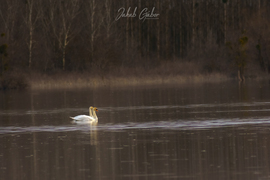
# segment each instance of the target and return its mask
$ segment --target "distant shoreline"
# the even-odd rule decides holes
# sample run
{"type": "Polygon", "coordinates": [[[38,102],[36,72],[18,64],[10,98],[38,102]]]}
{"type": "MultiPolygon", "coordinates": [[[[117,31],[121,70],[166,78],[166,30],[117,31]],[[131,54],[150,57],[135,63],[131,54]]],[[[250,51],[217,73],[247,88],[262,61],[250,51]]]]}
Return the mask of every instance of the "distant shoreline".
{"type": "MultiPolygon", "coordinates": [[[[217,83],[229,81],[234,81],[238,82],[239,81],[237,77],[229,77],[223,74],[217,73],[210,73],[212,74],[200,75],[186,75],[164,76],[162,77],[157,75],[155,76],[146,76],[138,77],[134,76],[122,77],[101,77],[99,76],[93,77],[90,75],[80,74],[82,75],[73,76],[72,74],[64,76],[43,76],[43,79],[37,78],[33,79],[29,81],[29,88],[33,90],[50,89],[77,89],[88,88],[111,87],[122,87],[143,86],[166,85],[179,85],[192,84],[213,83],[217,83]]],[[[258,77],[254,77],[250,76],[252,77],[247,77],[246,81],[255,80],[259,80],[268,79],[270,76],[262,77],[263,76],[258,77]]]]}
{"type": "MultiPolygon", "coordinates": [[[[128,68],[126,67],[122,68],[117,67],[109,71],[93,69],[77,72],[79,71],[55,71],[42,73],[34,71],[23,71],[20,69],[11,71],[0,78],[0,87],[2,84],[2,90],[15,89],[68,89],[85,88],[108,87],[117,87],[140,86],[163,85],[181,85],[193,83],[199,84],[202,83],[216,83],[234,80],[238,82],[237,69],[231,69],[221,72],[205,72],[201,65],[195,63],[185,62],[180,63],[178,62],[173,62],[171,63],[166,63],[159,66],[146,68],[134,67],[128,68]]],[[[250,66],[246,71],[245,76],[246,80],[254,80],[269,79],[269,74],[260,72],[255,66],[250,66]]]]}
{"type": "MultiPolygon", "coordinates": [[[[79,72],[65,71],[59,71],[51,74],[31,73],[26,75],[31,89],[67,89],[82,88],[105,87],[109,86],[114,87],[140,86],[153,85],[170,85],[168,84],[178,85],[190,83],[216,83],[234,80],[238,82],[237,69],[232,68],[222,72],[206,72],[199,63],[183,62],[172,62],[161,64],[160,66],[148,68],[143,68],[135,67],[127,68],[127,67],[115,69],[110,71],[102,71],[93,69],[88,71],[79,72]]],[[[263,73],[256,69],[255,66],[250,66],[245,73],[246,80],[252,79],[256,80],[269,78],[269,74],[263,73]]]]}
{"type": "Polygon", "coordinates": [[[195,83],[216,82],[220,82],[227,81],[233,79],[218,73],[213,73],[208,75],[195,75],[183,76],[185,75],[166,76],[162,77],[157,75],[155,76],[131,77],[133,76],[127,77],[99,77],[101,76],[91,77],[91,75],[82,76],[84,75],[73,76],[72,74],[64,76],[43,76],[43,78],[34,78],[30,80],[29,84],[31,89],[64,89],[87,88],[104,87],[108,86],[115,87],[134,86],[155,85],[178,84],[195,83]]]}

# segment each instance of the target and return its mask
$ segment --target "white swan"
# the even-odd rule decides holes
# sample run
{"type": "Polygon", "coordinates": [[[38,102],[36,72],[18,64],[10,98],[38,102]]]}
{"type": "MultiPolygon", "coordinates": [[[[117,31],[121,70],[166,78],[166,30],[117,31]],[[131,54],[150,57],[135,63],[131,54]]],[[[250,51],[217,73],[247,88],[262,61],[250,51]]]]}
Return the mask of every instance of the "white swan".
{"type": "Polygon", "coordinates": [[[96,114],[96,110],[97,112],[98,110],[95,106],[94,109],[91,105],[89,108],[89,116],[85,115],[80,115],[73,117],[69,117],[72,119],[76,121],[86,121],[97,122],[98,120],[98,118],[96,114]]]}

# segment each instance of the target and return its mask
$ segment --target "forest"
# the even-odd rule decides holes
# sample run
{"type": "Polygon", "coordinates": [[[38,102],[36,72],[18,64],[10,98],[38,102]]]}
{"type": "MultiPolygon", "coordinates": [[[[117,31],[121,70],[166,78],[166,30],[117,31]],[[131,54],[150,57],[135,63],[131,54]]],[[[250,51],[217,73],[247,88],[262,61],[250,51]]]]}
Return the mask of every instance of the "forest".
{"type": "Polygon", "coordinates": [[[0,54],[1,58],[0,69],[0,80],[3,86],[9,83],[6,79],[17,76],[27,75],[31,72],[48,75],[74,73],[92,73],[104,77],[110,75],[127,76],[131,75],[146,74],[150,72],[163,75],[189,74],[209,74],[218,72],[244,81],[247,76],[267,76],[270,71],[270,65],[268,55],[269,48],[270,18],[270,1],[266,0],[139,0],[16,0],[0,0],[0,54]]]}

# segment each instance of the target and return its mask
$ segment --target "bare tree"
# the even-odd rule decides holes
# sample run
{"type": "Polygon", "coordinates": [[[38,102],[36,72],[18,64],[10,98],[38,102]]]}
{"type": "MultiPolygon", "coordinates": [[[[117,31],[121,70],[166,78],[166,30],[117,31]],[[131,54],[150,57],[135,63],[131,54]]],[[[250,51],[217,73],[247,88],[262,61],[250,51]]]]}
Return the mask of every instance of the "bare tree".
{"type": "Polygon", "coordinates": [[[40,11],[35,12],[35,9],[37,9],[36,3],[39,2],[36,0],[26,0],[26,10],[24,20],[26,26],[29,32],[29,37],[27,41],[28,41],[27,43],[29,56],[28,59],[28,64],[29,68],[31,68],[32,60],[32,54],[34,42],[33,38],[33,34],[36,27],[37,22],[40,17],[40,11]]]}
{"type": "MultiPolygon", "coordinates": [[[[88,37],[90,37],[90,53],[91,61],[93,61],[94,57],[94,49],[95,39],[98,35],[98,31],[103,22],[103,17],[99,15],[99,11],[100,9],[96,0],[87,0],[86,5],[86,19],[89,23],[87,27],[88,28],[87,33],[88,37]]],[[[108,2],[106,0],[106,6],[108,2]]]]}
{"type": "MultiPolygon", "coordinates": [[[[129,46],[129,34],[130,30],[129,25],[130,18],[126,18],[126,25],[125,32],[126,40],[125,38],[126,44],[126,54],[128,54],[129,46]]],[[[128,9],[130,7],[129,4],[129,0],[126,0],[126,8],[128,9]]]]}
{"type": "Polygon", "coordinates": [[[168,3],[169,6],[167,6],[166,11],[165,29],[165,43],[166,41],[165,50],[165,57],[168,58],[170,53],[169,54],[170,44],[170,31],[169,33],[170,27],[170,11],[171,9],[170,0],[167,0],[166,3],[168,3]]]}
{"type": "MultiPolygon", "coordinates": [[[[106,11],[105,15],[104,20],[100,22],[103,22],[103,26],[105,27],[106,31],[106,36],[108,40],[114,33],[114,23],[115,25],[114,17],[112,17],[113,13],[113,5],[112,0],[106,0],[105,5],[105,13],[106,11]]],[[[99,27],[100,23],[99,23],[97,27],[99,27]]]]}
{"type": "MultiPolygon", "coordinates": [[[[160,59],[160,22],[157,22],[156,36],[157,38],[157,58],[159,62],[160,59]]],[[[161,6],[160,5],[160,1],[157,1],[157,8],[159,11],[161,6]]]]}
{"type": "Polygon", "coordinates": [[[3,0],[1,1],[0,12],[0,19],[2,28],[3,28],[1,33],[4,33],[5,35],[6,42],[9,46],[9,57],[12,58],[15,53],[15,48],[14,48],[18,43],[19,42],[14,39],[15,34],[15,30],[18,29],[16,22],[17,18],[17,14],[13,12],[20,12],[20,4],[19,0],[3,0]]]}
{"type": "Polygon", "coordinates": [[[226,43],[227,39],[227,1],[229,0],[223,0],[224,6],[224,15],[223,13],[224,19],[224,23],[223,21],[224,25],[224,45],[226,43]]]}
{"type": "Polygon", "coordinates": [[[60,16],[60,20],[62,20],[62,25],[60,33],[55,32],[55,35],[59,34],[58,35],[58,39],[60,46],[62,50],[62,54],[63,70],[65,70],[66,56],[66,48],[70,41],[78,32],[78,27],[76,30],[77,30],[75,34],[75,29],[74,25],[73,27],[76,18],[80,11],[80,1],[78,0],[67,0],[60,2],[59,5],[61,15],[60,16]]]}
{"type": "Polygon", "coordinates": [[[62,69],[65,70],[66,62],[66,50],[67,46],[74,37],[79,33],[80,29],[80,28],[75,26],[76,19],[78,15],[80,12],[80,0],[67,0],[63,1],[53,0],[49,0],[47,1],[48,5],[47,9],[44,11],[47,13],[45,18],[44,19],[44,25],[49,31],[56,40],[60,49],[61,49],[62,53],[62,69]]]}
{"type": "MultiPolygon", "coordinates": [[[[265,29],[261,34],[262,27],[267,25],[270,14],[267,9],[270,5],[269,1],[263,0],[254,1],[248,0],[243,1],[239,0],[230,1],[226,0],[167,0],[166,1],[154,0],[145,1],[139,0],[135,1],[129,0],[106,0],[102,1],[94,0],[48,0],[44,1],[38,0],[1,0],[0,13],[0,33],[5,33],[5,41],[8,46],[9,59],[22,59],[26,62],[28,67],[38,66],[34,59],[35,55],[39,55],[48,54],[44,63],[51,62],[52,69],[56,63],[64,70],[68,68],[68,63],[73,64],[86,64],[84,63],[77,63],[76,58],[80,57],[82,62],[93,62],[98,66],[102,64],[110,64],[106,69],[106,71],[118,63],[124,66],[128,66],[141,62],[133,59],[138,59],[143,56],[150,68],[154,62],[151,58],[156,56],[158,60],[165,58],[168,60],[173,57],[184,57],[192,52],[194,57],[202,50],[206,51],[211,48],[209,45],[216,48],[221,47],[222,48],[227,41],[235,42],[235,32],[248,28],[249,46],[243,46],[242,49],[247,48],[246,54],[249,58],[250,47],[255,47],[254,42],[258,43],[261,47],[257,52],[266,60],[265,52],[268,52],[268,41],[267,37],[268,29],[265,29]],[[139,16],[143,9],[147,8],[149,14],[153,6],[160,15],[158,20],[150,20],[140,21],[139,16]],[[133,13],[136,7],[136,17],[123,17],[116,21],[117,11],[121,7],[125,8],[126,14],[130,6],[129,13],[133,13]],[[140,52],[139,57],[129,58],[132,52],[140,52]],[[258,25],[251,27],[252,21],[257,22],[258,25]],[[68,51],[68,47],[74,47],[73,51],[68,51]],[[258,18],[250,18],[254,15],[259,15],[258,18]],[[251,30],[257,32],[250,35],[251,30]],[[22,48],[21,44],[28,44],[22,48]],[[260,20],[265,16],[265,21],[260,20]]],[[[22,63],[17,66],[24,67],[26,63],[22,63]]]]}
{"type": "Polygon", "coordinates": [[[195,23],[196,9],[196,0],[193,0],[192,5],[192,47],[194,47],[196,33],[195,35],[195,28],[196,30],[195,23]]]}

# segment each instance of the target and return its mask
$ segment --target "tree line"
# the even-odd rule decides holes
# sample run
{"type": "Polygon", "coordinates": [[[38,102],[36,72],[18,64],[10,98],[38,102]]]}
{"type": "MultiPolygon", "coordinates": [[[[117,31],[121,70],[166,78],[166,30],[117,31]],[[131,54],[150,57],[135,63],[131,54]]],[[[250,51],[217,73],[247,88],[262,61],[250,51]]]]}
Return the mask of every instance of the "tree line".
{"type": "Polygon", "coordinates": [[[142,66],[148,68],[154,67],[165,61],[181,61],[185,60],[192,61],[196,56],[202,61],[209,72],[220,69],[216,51],[226,54],[227,59],[236,59],[235,67],[245,66],[245,63],[237,63],[240,59],[245,60],[251,58],[259,64],[263,71],[269,71],[270,67],[267,52],[269,48],[269,13],[270,2],[265,0],[142,0],[19,0],[0,0],[0,36],[1,74],[6,70],[14,67],[24,69],[34,69],[41,72],[49,72],[54,70],[79,71],[94,68],[103,71],[109,71],[117,67],[127,67],[142,66]],[[248,45],[243,46],[239,41],[244,37],[248,39],[248,45]],[[246,56],[247,52],[254,56],[246,56]]]}

